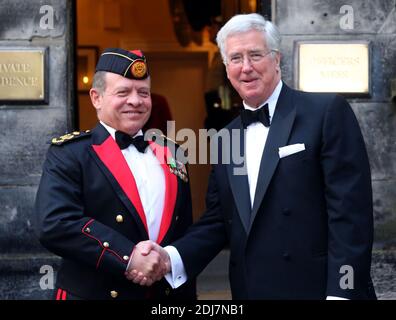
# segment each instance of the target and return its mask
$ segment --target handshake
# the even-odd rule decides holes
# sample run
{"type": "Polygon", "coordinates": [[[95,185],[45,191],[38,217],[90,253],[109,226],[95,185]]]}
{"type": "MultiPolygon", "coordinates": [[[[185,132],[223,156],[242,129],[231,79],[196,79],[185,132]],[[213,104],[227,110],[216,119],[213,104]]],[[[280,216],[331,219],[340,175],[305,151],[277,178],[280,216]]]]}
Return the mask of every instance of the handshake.
{"type": "Polygon", "coordinates": [[[171,271],[171,263],[167,251],[153,241],[148,240],[137,243],[133,251],[125,275],[127,279],[143,286],[150,286],[155,282],[161,280],[165,275],[171,271]]]}

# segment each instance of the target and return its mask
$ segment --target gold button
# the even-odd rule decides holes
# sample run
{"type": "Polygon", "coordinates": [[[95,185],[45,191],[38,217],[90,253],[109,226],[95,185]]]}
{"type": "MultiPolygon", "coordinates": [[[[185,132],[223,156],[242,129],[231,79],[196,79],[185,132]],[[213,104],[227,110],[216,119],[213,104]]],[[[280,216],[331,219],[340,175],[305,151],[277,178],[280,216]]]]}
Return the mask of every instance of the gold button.
{"type": "Polygon", "coordinates": [[[171,294],[170,293],[170,289],[168,288],[166,288],[165,293],[167,295],[171,294]]]}
{"type": "Polygon", "coordinates": [[[104,247],[108,248],[109,247],[109,243],[108,242],[104,242],[103,245],[104,247]]]}
{"type": "Polygon", "coordinates": [[[85,230],[86,233],[90,233],[91,232],[90,228],[87,227],[85,230]]]}
{"type": "Polygon", "coordinates": [[[122,215],[118,215],[116,216],[116,220],[118,223],[122,223],[123,221],[123,216],[122,215]]]}
{"type": "Polygon", "coordinates": [[[117,298],[118,296],[118,292],[114,290],[113,289],[110,293],[112,298],[117,298]]]}
{"type": "Polygon", "coordinates": [[[129,256],[125,255],[124,257],[123,255],[123,259],[126,261],[130,260],[129,259],[129,256]]]}

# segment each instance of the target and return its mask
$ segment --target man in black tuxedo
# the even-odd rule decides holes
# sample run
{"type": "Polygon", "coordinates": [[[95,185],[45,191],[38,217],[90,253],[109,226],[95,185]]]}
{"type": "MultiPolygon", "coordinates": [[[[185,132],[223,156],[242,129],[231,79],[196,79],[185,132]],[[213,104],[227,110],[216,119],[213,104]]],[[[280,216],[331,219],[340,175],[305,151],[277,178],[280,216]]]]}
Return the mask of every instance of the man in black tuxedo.
{"type": "Polygon", "coordinates": [[[99,122],[94,129],[83,132],[75,132],[53,139],[47,155],[36,199],[37,231],[41,242],[47,249],[63,258],[57,277],[55,296],[57,300],[81,299],[195,299],[195,283],[193,278],[174,291],[164,279],[147,288],[131,283],[126,276],[134,267],[145,273],[153,269],[149,277],[143,278],[141,283],[147,286],[162,278],[162,269],[166,268],[155,250],[143,261],[138,243],[143,240],[151,239],[162,245],[166,245],[180,237],[192,222],[191,195],[187,172],[182,164],[174,159],[177,148],[170,140],[157,136],[151,141],[143,138],[142,128],[149,118],[151,110],[151,82],[145,57],[140,50],[130,51],[118,48],[109,48],[103,52],[98,62],[92,88],[90,92],[92,103],[96,110],[99,122]]]}
{"type": "MultiPolygon", "coordinates": [[[[373,216],[370,168],[364,141],[358,123],[350,106],[343,97],[333,94],[320,94],[297,91],[287,86],[281,79],[279,44],[281,35],[275,26],[258,14],[236,15],[226,23],[216,36],[230,82],[243,99],[243,109],[240,116],[230,123],[225,130],[241,130],[240,141],[233,140],[230,147],[231,156],[242,150],[247,174],[233,161],[228,165],[223,157],[212,167],[206,201],[207,209],[200,220],[190,228],[186,235],[165,249],[170,254],[171,262],[181,259],[188,279],[197,275],[227,244],[230,249],[229,276],[233,299],[376,299],[370,276],[371,255],[373,236],[373,216]]],[[[167,260],[167,254],[156,244],[146,243],[145,254],[154,248],[167,260]]],[[[227,146],[219,140],[218,155],[227,146]]],[[[139,276],[133,281],[140,282],[139,276]]]]}

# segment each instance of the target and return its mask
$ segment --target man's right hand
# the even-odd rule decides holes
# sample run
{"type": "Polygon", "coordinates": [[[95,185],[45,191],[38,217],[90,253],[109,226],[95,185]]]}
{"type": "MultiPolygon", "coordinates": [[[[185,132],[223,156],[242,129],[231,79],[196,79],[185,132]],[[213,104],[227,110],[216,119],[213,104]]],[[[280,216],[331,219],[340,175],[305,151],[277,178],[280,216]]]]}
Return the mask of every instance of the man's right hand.
{"type": "Polygon", "coordinates": [[[165,274],[171,271],[171,266],[168,253],[160,246],[152,241],[148,240],[140,242],[136,245],[132,255],[132,260],[125,274],[128,279],[138,284],[148,286],[152,285],[156,281],[162,279],[165,274]]]}

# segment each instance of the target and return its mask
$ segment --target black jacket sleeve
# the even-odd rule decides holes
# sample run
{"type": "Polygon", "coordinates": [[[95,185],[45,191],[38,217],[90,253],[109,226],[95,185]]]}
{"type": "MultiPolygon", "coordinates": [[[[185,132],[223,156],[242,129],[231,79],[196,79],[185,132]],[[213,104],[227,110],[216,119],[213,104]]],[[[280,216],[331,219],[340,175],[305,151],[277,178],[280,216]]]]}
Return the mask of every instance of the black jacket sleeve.
{"type": "Polygon", "coordinates": [[[321,163],[326,186],[325,193],[328,216],[328,270],[327,295],[349,298],[363,298],[368,285],[370,276],[371,253],[373,238],[373,212],[371,179],[369,162],[363,138],[359,126],[352,109],[344,98],[336,96],[328,108],[324,119],[322,137],[321,163]],[[344,290],[347,288],[355,290],[344,290]]]}

